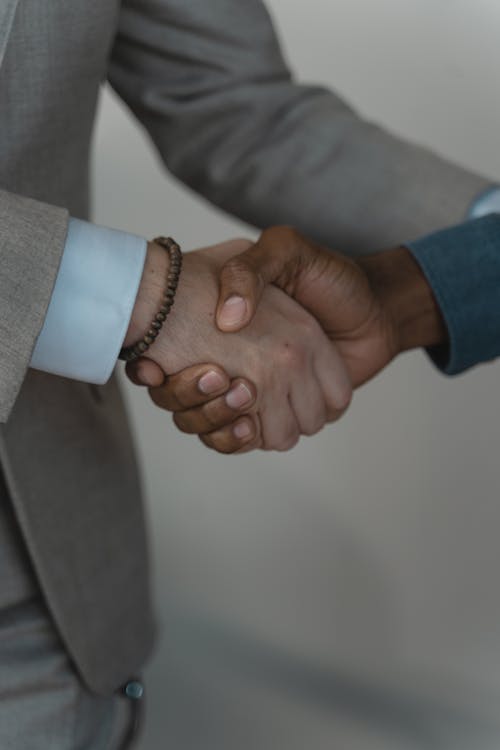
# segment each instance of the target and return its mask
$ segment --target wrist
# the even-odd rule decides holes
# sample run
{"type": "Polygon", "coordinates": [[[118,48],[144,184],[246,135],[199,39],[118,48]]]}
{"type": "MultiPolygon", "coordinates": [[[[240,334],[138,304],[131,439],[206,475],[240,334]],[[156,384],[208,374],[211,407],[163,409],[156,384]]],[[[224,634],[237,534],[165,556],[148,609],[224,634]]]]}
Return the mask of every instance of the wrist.
{"type": "Polygon", "coordinates": [[[165,282],[169,268],[169,257],[163,248],[153,242],[148,242],[147,252],[142,275],[136,299],[123,345],[125,347],[131,346],[137,341],[142,339],[149,327],[151,321],[161,305],[165,287],[165,282]]]}
{"type": "Polygon", "coordinates": [[[390,322],[397,353],[414,348],[435,346],[446,343],[448,336],[442,315],[431,288],[420,267],[407,248],[402,247],[380,252],[362,259],[360,263],[367,275],[371,286],[387,317],[390,322]]]}

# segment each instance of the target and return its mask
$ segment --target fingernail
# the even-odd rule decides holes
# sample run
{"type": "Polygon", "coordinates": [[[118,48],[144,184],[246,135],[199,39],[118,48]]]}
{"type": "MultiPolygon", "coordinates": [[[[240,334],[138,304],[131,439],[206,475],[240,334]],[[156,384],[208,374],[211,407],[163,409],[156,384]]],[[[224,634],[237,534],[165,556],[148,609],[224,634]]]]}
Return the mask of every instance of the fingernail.
{"type": "Polygon", "coordinates": [[[218,316],[218,321],[219,325],[223,325],[225,327],[232,327],[236,326],[242,322],[246,314],[246,302],[241,296],[233,295],[226,300],[218,316]]]}
{"type": "Polygon", "coordinates": [[[223,387],[225,383],[224,379],[221,374],[215,371],[209,371],[203,375],[198,382],[198,388],[202,393],[207,395],[219,391],[223,387]]]}
{"type": "Polygon", "coordinates": [[[228,406],[233,409],[240,409],[251,402],[253,399],[252,393],[245,384],[241,383],[228,392],[225,399],[228,406]]]}
{"type": "Polygon", "coordinates": [[[252,430],[250,425],[247,421],[243,421],[236,424],[233,429],[233,433],[236,438],[240,439],[244,439],[250,436],[252,430]]]}

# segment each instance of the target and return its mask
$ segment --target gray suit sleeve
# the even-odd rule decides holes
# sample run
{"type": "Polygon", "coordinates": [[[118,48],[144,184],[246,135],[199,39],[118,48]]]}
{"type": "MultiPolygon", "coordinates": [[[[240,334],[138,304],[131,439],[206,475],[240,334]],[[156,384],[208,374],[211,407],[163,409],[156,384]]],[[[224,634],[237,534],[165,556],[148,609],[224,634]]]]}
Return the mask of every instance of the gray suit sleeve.
{"type": "Polygon", "coordinates": [[[13,406],[29,365],[35,343],[44,321],[65,243],[68,218],[65,210],[5,192],[0,190],[0,418],[0,422],[6,421],[13,406]]]}
{"type": "Polygon", "coordinates": [[[485,180],[443,160],[427,150],[400,140],[358,116],[341,98],[323,88],[295,83],[284,61],[268,13],[259,0],[124,0],[109,68],[110,83],[147,128],[169,169],[182,181],[220,207],[259,227],[280,223],[295,225],[321,242],[355,254],[397,244],[461,220],[475,197],[488,186],[485,180]]]}

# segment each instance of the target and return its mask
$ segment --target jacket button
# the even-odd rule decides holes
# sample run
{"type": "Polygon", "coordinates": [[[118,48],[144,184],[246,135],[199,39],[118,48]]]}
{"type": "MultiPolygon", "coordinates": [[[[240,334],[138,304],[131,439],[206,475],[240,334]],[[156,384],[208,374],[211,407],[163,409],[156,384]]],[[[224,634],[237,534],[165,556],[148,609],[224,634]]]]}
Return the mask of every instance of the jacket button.
{"type": "Polygon", "coordinates": [[[131,680],[125,685],[124,692],[127,697],[132,700],[142,700],[144,693],[144,687],[142,683],[136,680],[131,680]]]}

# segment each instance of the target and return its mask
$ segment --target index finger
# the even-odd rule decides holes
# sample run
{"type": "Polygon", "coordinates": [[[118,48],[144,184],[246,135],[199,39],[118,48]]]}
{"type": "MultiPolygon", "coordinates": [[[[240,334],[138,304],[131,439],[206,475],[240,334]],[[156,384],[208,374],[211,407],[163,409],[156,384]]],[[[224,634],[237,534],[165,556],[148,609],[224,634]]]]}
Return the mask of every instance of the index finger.
{"type": "Polygon", "coordinates": [[[156,405],[166,410],[175,412],[193,408],[206,403],[216,397],[226,393],[230,385],[230,378],[221,367],[211,364],[199,364],[187,368],[167,377],[163,385],[148,389],[156,405]]]}

